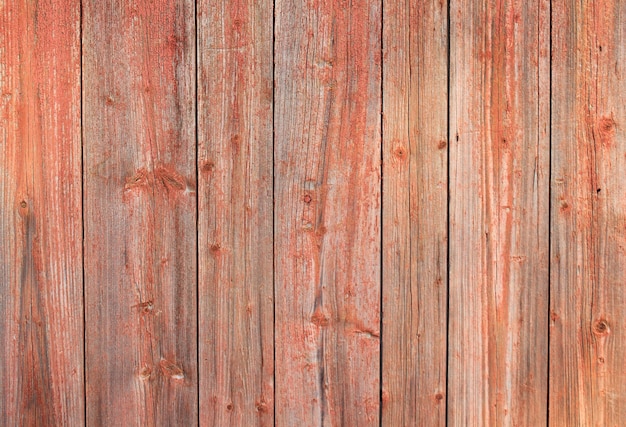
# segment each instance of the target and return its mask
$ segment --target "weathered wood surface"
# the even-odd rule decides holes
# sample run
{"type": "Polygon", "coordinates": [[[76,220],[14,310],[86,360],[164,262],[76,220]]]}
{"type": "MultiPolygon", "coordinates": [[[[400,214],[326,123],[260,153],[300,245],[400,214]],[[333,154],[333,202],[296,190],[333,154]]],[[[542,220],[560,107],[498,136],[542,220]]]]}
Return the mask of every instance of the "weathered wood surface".
{"type": "Polygon", "coordinates": [[[276,0],[275,5],[275,207],[276,423],[281,426],[302,425],[377,425],[379,421],[380,297],[381,174],[381,2],[376,0],[357,2],[325,0],[276,0]]]}
{"type": "Polygon", "coordinates": [[[80,8],[78,2],[61,0],[56,3],[24,1],[0,1],[0,316],[0,363],[2,367],[0,378],[0,413],[3,425],[81,425],[84,420],[83,360],[83,296],[82,273],[80,81],[80,8]]]}
{"type": "Polygon", "coordinates": [[[588,1],[553,1],[552,48],[552,181],[551,268],[550,425],[619,426],[626,424],[626,197],[626,103],[626,84],[624,80],[626,51],[626,3],[618,1],[588,1]]]}
{"type": "Polygon", "coordinates": [[[383,195],[383,392],[383,426],[443,426],[446,420],[447,258],[447,170],[448,128],[447,111],[448,63],[448,3],[440,1],[409,2],[393,0],[384,2],[383,160],[384,182],[383,195]]]}
{"type": "Polygon", "coordinates": [[[615,0],[364,0],[359,2],[342,0],[0,0],[0,315],[0,416],[6,425],[238,425],[281,426],[545,425],[626,426],[626,233],[626,108],[625,104],[626,6],[615,0]]]}
{"type": "Polygon", "coordinates": [[[547,410],[548,323],[549,116],[549,4],[548,0],[482,1],[451,0],[450,16],[450,200],[448,421],[450,425],[545,425],[547,410]]]}
{"type": "Polygon", "coordinates": [[[83,2],[83,94],[86,341],[86,386],[87,422],[91,425],[193,425],[198,421],[197,330],[196,292],[197,281],[196,242],[195,33],[194,2],[190,0],[118,1],[87,0],[83,2]]]}
{"type": "Polygon", "coordinates": [[[273,98],[272,63],[273,1],[243,0],[227,2],[220,0],[203,0],[198,3],[198,84],[199,142],[198,149],[199,189],[199,275],[200,424],[204,426],[272,426],[274,413],[273,362],[273,293],[272,106],[273,98]]]}

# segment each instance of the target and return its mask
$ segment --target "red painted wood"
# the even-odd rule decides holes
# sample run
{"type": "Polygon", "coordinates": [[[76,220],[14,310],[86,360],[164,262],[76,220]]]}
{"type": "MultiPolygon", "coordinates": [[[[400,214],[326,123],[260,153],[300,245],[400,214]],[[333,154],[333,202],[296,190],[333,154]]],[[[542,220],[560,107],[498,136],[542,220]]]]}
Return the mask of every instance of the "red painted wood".
{"type": "Polygon", "coordinates": [[[203,0],[198,3],[198,43],[199,55],[198,78],[199,143],[198,148],[199,188],[199,276],[200,424],[204,426],[273,426],[274,412],[273,363],[273,270],[272,247],[273,240],[272,159],[272,38],[273,1],[241,0],[226,2],[219,0],[203,0]]]}
{"type": "Polygon", "coordinates": [[[0,412],[3,425],[82,425],[84,421],[83,372],[83,332],[81,224],[80,53],[80,10],[77,1],[36,1],[0,1],[0,311],[2,318],[0,325],[0,412]]]}
{"type": "Polygon", "coordinates": [[[0,412],[6,425],[401,425],[626,425],[625,268],[626,108],[623,103],[626,6],[615,0],[434,0],[406,2],[395,0],[136,0],[0,0],[0,314],[0,412]]]}
{"type": "Polygon", "coordinates": [[[275,5],[275,238],[276,356],[276,424],[280,426],[307,425],[344,425],[367,426],[379,424],[380,296],[380,254],[381,60],[381,2],[377,0],[357,2],[338,1],[276,0],[275,5]]]}
{"type": "Polygon", "coordinates": [[[452,0],[450,12],[450,189],[449,320],[448,423],[455,426],[476,425],[545,425],[547,412],[548,320],[549,277],[548,273],[549,193],[549,1],[498,0],[480,1],[452,0]]]}
{"type": "Polygon", "coordinates": [[[87,422],[91,425],[195,425],[198,421],[196,221],[195,64],[195,34],[194,3],[189,0],[142,0],[130,2],[88,0],[83,3],[83,89],[84,174],[87,422]]]}
{"type": "Polygon", "coordinates": [[[550,382],[550,425],[626,426],[626,252],[626,200],[624,196],[626,189],[626,106],[624,99],[626,84],[624,80],[626,51],[626,5],[622,1],[554,1],[552,12],[552,83],[552,203],[550,382]]]}
{"type": "Polygon", "coordinates": [[[430,426],[445,425],[446,414],[447,254],[447,109],[448,3],[440,0],[413,2],[386,0],[384,6],[383,139],[384,143],[383,234],[383,426],[430,426]]]}

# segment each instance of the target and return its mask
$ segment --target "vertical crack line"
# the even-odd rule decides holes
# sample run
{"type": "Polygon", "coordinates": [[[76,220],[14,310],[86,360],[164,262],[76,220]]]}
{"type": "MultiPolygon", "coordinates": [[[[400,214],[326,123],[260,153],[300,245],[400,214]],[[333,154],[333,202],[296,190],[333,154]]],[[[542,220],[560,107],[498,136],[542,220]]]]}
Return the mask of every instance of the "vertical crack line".
{"type": "Polygon", "coordinates": [[[380,123],[379,127],[380,137],[380,185],[380,239],[379,256],[380,268],[379,277],[380,283],[379,308],[380,312],[379,321],[379,425],[382,427],[383,419],[383,398],[384,364],[383,353],[384,349],[383,342],[383,319],[384,311],[383,306],[384,300],[383,296],[384,276],[384,259],[383,255],[384,251],[383,241],[384,237],[384,157],[384,91],[384,29],[385,17],[384,10],[385,0],[381,0],[381,6],[380,53],[381,57],[380,66],[380,123]]]}
{"type": "Polygon", "coordinates": [[[87,344],[86,340],[87,334],[86,302],[85,269],[85,201],[84,182],[85,178],[84,167],[85,160],[84,155],[84,128],[83,124],[84,108],[84,92],[83,69],[83,1],[81,0],[79,6],[79,20],[80,62],[80,116],[79,120],[80,132],[80,155],[81,163],[80,167],[81,173],[80,187],[81,191],[81,264],[82,298],[83,330],[83,415],[83,421],[86,426],[87,420],[87,344]]]}
{"type": "Polygon", "coordinates": [[[276,367],[276,306],[277,302],[276,289],[276,196],[276,189],[275,154],[276,150],[275,143],[275,134],[276,130],[275,123],[276,98],[275,94],[276,78],[276,0],[272,0],[272,5],[272,283],[273,335],[272,339],[273,351],[273,391],[274,395],[273,402],[273,425],[276,426],[276,398],[277,394],[276,367]]]}
{"type": "Polygon", "coordinates": [[[549,127],[548,131],[549,145],[549,155],[548,161],[549,165],[548,178],[548,251],[548,294],[547,333],[548,337],[547,360],[546,410],[546,425],[549,425],[550,413],[550,364],[551,342],[550,315],[552,304],[551,298],[552,292],[552,277],[551,273],[552,255],[552,241],[551,237],[552,233],[552,144],[552,74],[552,30],[553,24],[552,5],[552,1],[550,0],[549,5],[549,98],[549,127]]]}
{"type": "Polygon", "coordinates": [[[199,110],[198,106],[199,92],[198,80],[199,66],[199,47],[198,13],[197,0],[194,0],[194,24],[195,42],[194,49],[195,69],[194,71],[195,83],[195,160],[196,190],[195,194],[196,210],[196,230],[195,234],[196,240],[196,319],[196,372],[197,425],[200,426],[201,411],[200,384],[200,327],[199,323],[200,319],[200,294],[199,290],[200,276],[200,257],[199,253],[200,249],[199,228],[200,224],[199,207],[200,178],[198,165],[199,155],[199,110]]]}
{"type": "Polygon", "coordinates": [[[450,240],[450,199],[450,156],[452,143],[450,139],[451,131],[451,110],[450,106],[451,102],[451,0],[447,4],[446,28],[447,34],[447,104],[447,132],[446,139],[447,139],[446,180],[446,257],[446,324],[445,328],[446,332],[446,351],[445,374],[446,378],[445,385],[445,425],[447,426],[449,422],[448,418],[449,410],[449,351],[450,347],[449,343],[450,339],[450,240]]]}

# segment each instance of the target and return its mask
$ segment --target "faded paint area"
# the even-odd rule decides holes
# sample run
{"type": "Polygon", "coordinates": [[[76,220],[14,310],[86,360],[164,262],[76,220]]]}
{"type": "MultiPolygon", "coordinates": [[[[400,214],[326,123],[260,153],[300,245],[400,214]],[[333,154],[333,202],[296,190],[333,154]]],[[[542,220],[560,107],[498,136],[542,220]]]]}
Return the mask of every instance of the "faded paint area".
{"type": "Polygon", "coordinates": [[[553,3],[552,68],[553,79],[552,120],[552,221],[551,292],[550,389],[549,404],[551,425],[622,425],[626,419],[626,347],[622,344],[626,330],[623,319],[626,312],[626,261],[625,212],[626,140],[624,130],[626,119],[624,71],[626,6],[623,2],[607,0],[558,3],[553,3]]]}
{"type": "Polygon", "coordinates": [[[195,8],[193,2],[171,0],[120,2],[108,1],[83,1],[83,91],[85,267],[87,424],[120,425],[194,425],[198,419],[196,214],[195,53],[195,8]]]}
{"type": "Polygon", "coordinates": [[[449,263],[448,422],[454,425],[539,425],[546,421],[548,384],[548,333],[547,328],[549,282],[548,269],[549,247],[549,167],[550,149],[548,132],[550,91],[549,59],[545,52],[549,47],[549,1],[541,0],[525,3],[518,1],[477,2],[459,0],[451,3],[450,64],[450,134],[456,137],[450,148],[449,263]]]}
{"type": "Polygon", "coordinates": [[[383,323],[382,334],[382,425],[407,425],[442,426],[446,424],[447,286],[447,270],[448,140],[448,1],[414,2],[386,1],[383,10],[383,143],[382,262],[383,323]]]}
{"type": "Polygon", "coordinates": [[[273,2],[266,0],[237,0],[226,2],[219,0],[198,1],[198,117],[200,125],[198,138],[199,200],[198,236],[199,246],[199,297],[200,353],[204,355],[200,361],[200,426],[274,425],[274,360],[273,261],[272,250],[273,232],[272,95],[272,36],[273,2]]]}
{"type": "Polygon", "coordinates": [[[355,3],[323,1],[276,2],[275,183],[275,202],[276,375],[276,423],[283,424],[303,423],[307,425],[377,425],[379,421],[380,298],[380,155],[381,4],[377,0],[355,3]]]}

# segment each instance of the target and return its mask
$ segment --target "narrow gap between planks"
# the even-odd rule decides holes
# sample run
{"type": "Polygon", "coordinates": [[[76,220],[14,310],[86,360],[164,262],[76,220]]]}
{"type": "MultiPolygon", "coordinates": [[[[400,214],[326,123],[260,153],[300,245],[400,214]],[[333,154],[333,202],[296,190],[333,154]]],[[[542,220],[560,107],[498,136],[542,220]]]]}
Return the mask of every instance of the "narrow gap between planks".
{"type": "Polygon", "coordinates": [[[448,381],[449,383],[449,336],[450,314],[450,154],[451,138],[450,117],[451,113],[450,102],[451,76],[451,0],[447,0],[446,22],[447,40],[447,91],[446,95],[447,99],[447,115],[446,119],[447,123],[446,128],[447,128],[446,179],[446,264],[446,348],[445,374],[446,376],[445,387],[445,425],[448,426],[449,390],[448,381]]]}
{"type": "Polygon", "coordinates": [[[273,321],[273,345],[272,349],[273,357],[273,368],[272,372],[273,380],[273,416],[272,418],[274,427],[276,427],[276,334],[276,259],[275,252],[276,242],[275,211],[275,193],[276,189],[275,180],[275,107],[276,57],[276,0],[273,0],[272,5],[272,299],[273,321]]]}
{"type": "Polygon", "coordinates": [[[200,377],[201,373],[200,356],[200,327],[199,322],[200,294],[199,290],[200,276],[200,265],[199,214],[199,180],[200,178],[198,164],[199,138],[199,119],[198,98],[199,94],[198,81],[198,76],[200,63],[199,58],[198,41],[199,37],[198,24],[198,9],[196,0],[194,3],[194,21],[195,43],[195,51],[194,55],[195,63],[195,124],[195,164],[196,186],[195,196],[196,210],[196,229],[195,233],[196,239],[196,331],[196,364],[197,368],[196,389],[196,395],[198,411],[197,416],[197,426],[200,427],[201,406],[200,395],[200,377]]]}
{"type": "Polygon", "coordinates": [[[546,409],[546,425],[550,426],[550,363],[551,341],[551,333],[550,326],[551,318],[550,313],[552,305],[551,300],[551,296],[552,278],[551,274],[552,246],[551,237],[552,233],[551,229],[552,219],[552,26],[553,22],[552,17],[552,0],[549,1],[549,33],[548,40],[549,48],[549,96],[548,139],[549,143],[548,156],[548,253],[548,283],[547,326],[548,343],[547,348],[547,371],[546,398],[547,402],[546,409]]]}
{"type": "Polygon", "coordinates": [[[83,70],[83,1],[81,0],[79,7],[80,69],[80,117],[79,121],[81,145],[80,160],[81,177],[80,181],[81,197],[81,274],[82,296],[83,332],[83,391],[83,421],[86,426],[87,420],[87,365],[86,348],[87,324],[86,320],[85,273],[85,212],[84,179],[85,175],[84,164],[84,146],[85,142],[83,120],[84,105],[83,70]]]}
{"type": "Polygon", "coordinates": [[[380,89],[380,180],[380,219],[381,223],[380,232],[380,246],[379,257],[380,267],[379,271],[380,293],[379,311],[380,309],[379,324],[379,426],[383,427],[383,390],[384,382],[383,367],[384,359],[383,353],[384,349],[383,344],[383,332],[384,300],[383,296],[384,276],[384,260],[383,256],[384,250],[384,229],[383,225],[384,205],[384,199],[383,195],[384,189],[384,172],[385,167],[384,160],[384,83],[384,51],[385,47],[384,32],[385,16],[384,12],[385,8],[385,0],[381,0],[381,10],[380,14],[381,18],[380,41],[381,51],[380,50],[381,64],[380,89]]]}

